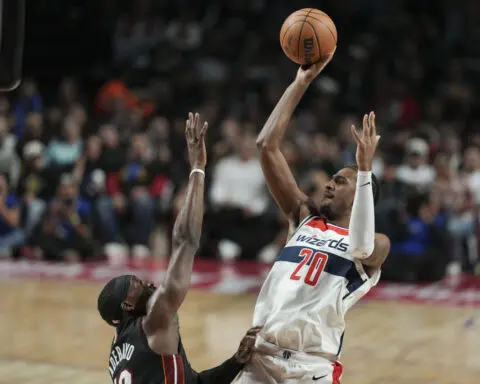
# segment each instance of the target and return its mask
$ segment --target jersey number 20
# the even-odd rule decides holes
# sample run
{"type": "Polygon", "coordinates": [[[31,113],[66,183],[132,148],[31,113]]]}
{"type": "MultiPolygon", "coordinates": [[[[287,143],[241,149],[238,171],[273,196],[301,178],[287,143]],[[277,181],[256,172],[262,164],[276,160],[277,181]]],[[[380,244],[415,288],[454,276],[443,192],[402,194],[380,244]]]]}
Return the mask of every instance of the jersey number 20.
{"type": "Polygon", "coordinates": [[[123,369],[117,377],[113,382],[115,384],[132,384],[132,376],[131,372],[126,369],[123,369]]]}
{"type": "Polygon", "coordinates": [[[299,280],[303,277],[299,273],[308,262],[309,266],[308,270],[304,278],[304,282],[309,285],[314,286],[318,283],[319,278],[325,267],[326,263],[328,259],[328,255],[320,252],[315,252],[309,248],[305,248],[300,251],[299,255],[302,259],[301,261],[293,272],[290,277],[291,280],[299,280]]]}

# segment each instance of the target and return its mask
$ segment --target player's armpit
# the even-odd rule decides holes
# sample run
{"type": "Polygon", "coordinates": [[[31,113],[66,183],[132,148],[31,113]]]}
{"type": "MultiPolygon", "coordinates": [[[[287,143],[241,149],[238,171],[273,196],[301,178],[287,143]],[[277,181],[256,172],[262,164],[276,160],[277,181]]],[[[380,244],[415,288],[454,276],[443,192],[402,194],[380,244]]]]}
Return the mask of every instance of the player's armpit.
{"type": "Polygon", "coordinates": [[[391,244],[389,239],[386,235],[377,233],[375,235],[374,247],[374,251],[368,258],[361,260],[363,265],[374,269],[378,269],[382,266],[386,259],[390,250],[391,244]]]}
{"type": "Polygon", "coordinates": [[[268,188],[273,198],[284,213],[289,217],[298,214],[300,206],[308,201],[307,195],[301,191],[284,156],[279,148],[270,148],[259,143],[258,146],[260,154],[261,165],[266,179],[268,188]]]}
{"type": "Polygon", "coordinates": [[[303,220],[309,216],[318,216],[319,214],[314,206],[314,202],[309,199],[309,200],[305,202],[301,202],[295,212],[288,216],[288,230],[287,239],[290,239],[296,231],[303,220]]]}

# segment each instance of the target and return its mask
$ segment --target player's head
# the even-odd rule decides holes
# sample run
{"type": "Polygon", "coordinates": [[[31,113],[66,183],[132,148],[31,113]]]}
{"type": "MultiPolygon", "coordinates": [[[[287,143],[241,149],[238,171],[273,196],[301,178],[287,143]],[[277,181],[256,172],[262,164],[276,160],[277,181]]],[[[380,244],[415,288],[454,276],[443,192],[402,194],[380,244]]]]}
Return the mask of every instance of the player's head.
{"type": "Polygon", "coordinates": [[[98,297],[98,310],[102,318],[110,325],[115,326],[126,316],[144,316],[147,312],[147,304],[149,299],[157,288],[150,282],[141,280],[137,277],[133,275],[123,275],[112,279],[105,285],[98,297]]]}
{"type": "MultiPolygon", "coordinates": [[[[324,195],[319,208],[321,213],[329,220],[334,220],[344,216],[350,213],[353,203],[356,187],[356,181],[358,169],[357,165],[349,165],[335,173],[325,187],[324,195]]],[[[380,183],[372,172],[372,185],[374,201],[375,206],[378,201],[380,196],[380,183]]]]}

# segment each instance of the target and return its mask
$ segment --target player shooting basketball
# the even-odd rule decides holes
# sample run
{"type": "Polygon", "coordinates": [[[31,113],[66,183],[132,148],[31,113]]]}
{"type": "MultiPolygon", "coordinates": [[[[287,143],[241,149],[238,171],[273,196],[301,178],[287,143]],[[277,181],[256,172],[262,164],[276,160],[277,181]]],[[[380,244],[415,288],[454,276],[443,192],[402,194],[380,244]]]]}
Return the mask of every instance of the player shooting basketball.
{"type": "Polygon", "coordinates": [[[157,288],[153,284],[141,280],[135,276],[122,276],[112,279],[103,289],[98,298],[98,310],[105,321],[116,328],[116,336],[112,344],[109,362],[109,371],[114,384],[141,384],[230,383],[250,358],[258,328],[253,328],[248,331],[235,355],[218,367],[198,373],[193,370],[188,361],[180,338],[177,312],[185,298],[190,284],[194,257],[199,245],[203,220],[204,200],[204,185],[206,158],[205,139],[207,123],[201,126],[198,113],[194,116],[190,113],[186,125],[186,135],[191,171],[184,204],[175,222],[173,233],[173,252],[163,283],[157,288]]]}
{"type": "Polygon", "coordinates": [[[376,133],[374,112],[364,116],[362,135],[352,127],[352,134],[357,142],[356,165],[343,168],[336,173],[326,185],[322,202],[318,207],[299,188],[280,149],[282,139],[294,111],[310,84],[330,61],[332,53],[328,59],[306,68],[300,68],[295,79],[282,96],[259,135],[257,142],[261,157],[261,163],[270,192],[290,222],[289,240],[275,262],[259,294],[254,313],[254,324],[263,326],[256,343],[257,350],[251,362],[237,379],[237,383],[300,383],[339,384],[343,367],[338,361],[340,354],[345,326],[344,319],[345,312],[350,308],[378,282],[381,267],[389,251],[390,241],[385,235],[375,233],[374,206],[379,196],[379,184],[372,172],[372,161],[380,137],[376,133]]]}

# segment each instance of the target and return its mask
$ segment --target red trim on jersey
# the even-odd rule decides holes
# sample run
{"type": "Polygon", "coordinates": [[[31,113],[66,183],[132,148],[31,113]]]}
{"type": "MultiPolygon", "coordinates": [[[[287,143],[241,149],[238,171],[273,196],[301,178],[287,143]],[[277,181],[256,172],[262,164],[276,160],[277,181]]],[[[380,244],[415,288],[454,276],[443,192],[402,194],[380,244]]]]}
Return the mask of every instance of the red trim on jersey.
{"type": "Polygon", "coordinates": [[[184,367],[182,358],[180,354],[176,354],[175,356],[177,365],[177,383],[180,384],[185,384],[185,378],[184,371],[184,367]]]}
{"type": "Polygon", "coordinates": [[[343,366],[340,362],[336,362],[333,364],[333,368],[332,379],[333,379],[332,384],[340,384],[340,380],[343,373],[343,366]]]}
{"type": "Polygon", "coordinates": [[[163,382],[166,384],[167,382],[166,368],[165,367],[164,357],[161,354],[160,358],[161,357],[163,371],[164,375],[164,379],[163,382]]]}
{"type": "Polygon", "coordinates": [[[185,384],[185,379],[183,361],[180,354],[173,355],[161,355],[164,377],[164,384],[185,384]]]}
{"type": "Polygon", "coordinates": [[[175,381],[175,370],[174,359],[176,355],[167,355],[163,356],[162,354],[161,359],[162,357],[162,361],[164,376],[164,383],[167,384],[176,384],[179,383],[175,381]]]}
{"type": "Polygon", "coordinates": [[[311,227],[319,229],[322,231],[326,231],[327,229],[327,227],[325,223],[325,220],[321,218],[312,218],[312,219],[306,222],[305,225],[311,227]]]}
{"type": "Polygon", "coordinates": [[[318,229],[319,229],[324,232],[327,230],[330,230],[335,232],[340,235],[345,236],[347,236],[349,233],[348,229],[343,228],[332,224],[330,223],[326,223],[324,219],[322,218],[318,218],[318,217],[310,220],[304,225],[318,229]]]}
{"type": "Polygon", "coordinates": [[[326,225],[328,229],[333,231],[340,235],[347,236],[348,236],[349,232],[349,230],[345,228],[337,226],[333,224],[329,223],[326,224],[326,225]]]}

